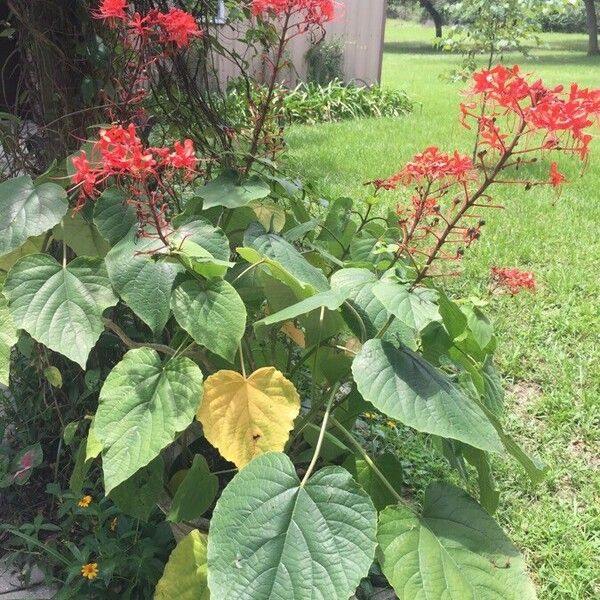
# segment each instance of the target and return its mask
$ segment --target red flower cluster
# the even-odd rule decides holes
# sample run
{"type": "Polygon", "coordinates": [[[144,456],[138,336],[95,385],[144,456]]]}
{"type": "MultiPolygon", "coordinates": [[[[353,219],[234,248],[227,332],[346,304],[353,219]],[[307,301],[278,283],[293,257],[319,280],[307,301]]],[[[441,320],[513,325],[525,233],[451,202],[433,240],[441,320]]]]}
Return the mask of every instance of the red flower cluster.
{"type": "Polygon", "coordinates": [[[552,162],[550,166],[550,182],[553,187],[558,187],[566,180],[565,176],[558,171],[558,166],[556,162],[552,162]]]}
{"type": "Polygon", "coordinates": [[[90,155],[84,150],[77,156],[73,157],[72,162],[75,172],[71,178],[75,187],[81,186],[81,202],[97,193],[99,186],[109,178],[114,177],[119,181],[126,179],[136,182],[141,182],[150,178],[159,179],[161,173],[168,169],[182,170],[188,176],[193,174],[197,167],[197,160],[192,140],[187,139],[182,143],[176,142],[173,148],[163,147],[145,147],[138,136],[134,125],[130,124],[127,128],[118,126],[100,130],[99,140],[93,146],[90,155]]]}
{"type": "Polygon", "coordinates": [[[531,83],[521,74],[518,65],[508,69],[502,64],[489,69],[485,69],[474,74],[473,85],[469,93],[473,96],[479,96],[488,110],[488,114],[482,114],[475,110],[477,103],[468,103],[461,105],[464,125],[468,127],[467,119],[475,119],[482,134],[482,144],[503,152],[507,150],[497,124],[497,119],[504,117],[516,117],[516,127],[525,135],[540,134],[543,138],[539,149],[551,150],[557,148],[561,150],[576,153],[583,159],[587,156],[591,136],[584,131],[600,120],[600,90],[581,89],[574,83],[567,94],[562,85],[551,88],[545,86],[540,79],[531,83]]]}
{"type": "Polygon", "coordinates": [[[536,282],[533,273],[520,270],[516,268],[506,268],[492,267],[491,272],[491,276],[495,288],[503,288],[507,290],[513,295],[524,289],[535,290],[536,286],[536,282]]]}
{"type": "Polygon", "coordinates": [[[376,182],[376,186],[388,190],[397,188],[399,185],[424,184],[443,181],[447,179],[462,182],[472,179],[475,175],[473,163],[469,157],[461,155],[456,151],[452,154],[443,154],[436,146],[431,146],[415,156],[401,171],[386,180],[376,182]]]}
{"type": "Polygon", "coordinates": [[[145,42],[154,41],[163,44],[174,44],[180,49],[188,46],[192,38],[202,36],[203,33],[193,15],[177,8],[171,8],[168,12],[164,13],[154,9],[144,16],[137,12],[133,12],[130,17],[127,8],[126,0],[102,0],[97,10],[91,13],[97,18],[106,20],[111,27],[116,27],[120,22],[125,29],[137,35],[137,37],[145,42]]]}
{"type": "Polygon", "coordinates": [[[321,25],[334,19],[338,3],[333,0],[251,0],[250,5],[250,9],[253,15],[263,17],[267,15],[280,16],[301,14],[304,22],[308,24],[321,25]]]}

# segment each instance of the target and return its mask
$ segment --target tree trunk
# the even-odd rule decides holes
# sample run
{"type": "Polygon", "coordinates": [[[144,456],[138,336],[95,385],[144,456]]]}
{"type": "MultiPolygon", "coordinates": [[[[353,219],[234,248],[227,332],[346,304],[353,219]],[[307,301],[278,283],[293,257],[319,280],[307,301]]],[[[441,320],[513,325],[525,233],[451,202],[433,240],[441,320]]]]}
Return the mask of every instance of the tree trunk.
{"type": "Polygon", "coordinates": [[[428,12],[431,17],[433,21],[435,26],[436,35],[437,39],[442,37],[442,23],[443,25],[442,17],[440,13],[436,8],[431,0],[419,0],[421,6],[428,12]]]}
{"type": "Polygon", "coordinates": [[[593,0],[584,0],[586,11],[586,23],[588,34],[588,55],[596,55],[600,54],[600,50],[598,38],[598,20],[596,12],[595,1],[593,0]]]}

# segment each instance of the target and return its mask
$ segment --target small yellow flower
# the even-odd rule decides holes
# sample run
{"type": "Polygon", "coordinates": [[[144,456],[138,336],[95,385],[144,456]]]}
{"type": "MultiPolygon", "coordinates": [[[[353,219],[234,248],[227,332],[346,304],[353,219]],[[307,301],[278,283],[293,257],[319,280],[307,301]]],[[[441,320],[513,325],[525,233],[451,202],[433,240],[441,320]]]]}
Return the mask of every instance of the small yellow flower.
{"type": "Polygon", "coordinates": [[[86,495],[82,497],[78,503],[78,506],[82,508],[88,508],[91,503],[93,499],[91,495],[86,495]]]}
{"type": "Polygon", "coordinates": [[[393,420],[389,420],[385,423],[388,428],[395,429],[397,428],[397,423],[393,420]]]}
{"type": "Polygon", "coordinates": [[[116,528],[118,523],[117,517],[114,517],[111,521],[110,525],[110,529],[111,531],[115,531],[116,528]]]}
{"type": "Polygon", "coordinates": [[[364,417],[369,420],[373,420],[377,417],[376,413],[370,412],[366,412],[365,414],[364,412],[364,417]]]}
{"type": "Polygon", "coordinates": [[[82,577],[86,578],[89,580],[95,579],[98,575],[98,567],[97,563],[89,563],[81,566],[81,571],[82,577]]]}

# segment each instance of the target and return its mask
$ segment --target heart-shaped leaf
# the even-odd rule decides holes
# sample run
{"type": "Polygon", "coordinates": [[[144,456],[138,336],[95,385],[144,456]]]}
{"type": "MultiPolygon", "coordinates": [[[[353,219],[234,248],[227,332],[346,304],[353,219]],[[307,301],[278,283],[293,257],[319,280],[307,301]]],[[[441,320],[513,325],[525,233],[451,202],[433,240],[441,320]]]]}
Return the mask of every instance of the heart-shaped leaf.
{"type": "Polygon", "coordinates": [[[204,538],[198,530],[193,530],[179,542],[172,552],[166,565],[164,572],[155,589],[154,600],[209,600],[210,596],[207,583],[207,566],[206,543],[204,538]]]}
{"type": "Polygon", "coordinates": [[[36,187],[29,176],[22,176],[5,181],[0,184],[0,257],[18,248],[30,237],[39,235],[46,232],[59,223],[66,213],[68,208],[67,196],[64,189],[53,183],[45,183],[36,187]]]}
{"type": "Polygon", "coordinates": [[[378,533],[380,565],[401,600],[427,599],[432,600],[446,600],[452,598],[463,600],[535,600],[535,590],[527,575],[522,556],[487,512],[462,490],[447,484],[435,483],[428,487],[425,496],[422,517],[418,516],[403,506],[388,507],[381,513],[378,533]]]}
{"type": "Polygon", "coordinates": [[[214,510],[208,544],[209,586],[212,596],[216,598],[243,600],[316,600],[348,600],[371,567],[375,548],[376,512],[371,501],[346,470],[340,467],[328,467],[316,472],[303,486],[298,478],[293,464],[287,456],[277,453],[269,453],[256,458],[236,476],[225,489],[214,510]]]}
{"type": "Polygon", "coordinates": [[[129,351],[108,375],[100,393],[98,409],[94,419],[93,428],[94,435],[101,443],[106,494],[148,464],[190,424],[202,398],[202,373],[195,363],[184,357],[174,357],[163,363],[155,350],[142,348],[129,351]]]}
{"type": "Polygon", "coordinates": [[[246,378],[234,371],[222,370],[208,377],[205,383],[204,400],[198,411],[198,420],[202,423],[207,440],[217,448],[223,457],[241,467],[245,466],[253,457],[264,452],[283,450],[300,409],[300,398],[293,384],[273,367],[263,367],[246,378]]]}
{"type": "Polygon", "coordinates": [[[502,444],[495,429],[481,408],[474,402],[465,396],[459,388],[417,354],[404,347],[398,349],[390,343],[375,339],[365,343],[351,366],[358,389],[364,398],[384,413],[419,431],[458,440],[487,451],[502,452],[502,444]]]}
{"type": "Polygon", "coordinates": [[[171,299],[171,306],[175,317],[180,326],[188,332],[196,342],[229,361],[233,362],[246,326],[246,310],[243,302],[232,285],[222,279],[213,279],[202,281],[195,279],[185,281],[174,290],[171,299]]]}
{"type": "Polygon", "coordinates": [[[140,319],[146,323],[154,332],[160,332],[164,327],[170,315],[170,298],[173,284],[176,276],[182,266],[156,259],[151,256],[165,246],[159,240],[148,237],[137,238],[134,228],[127,235],[110,250],[105,259],[107,271],[114,289],[140,319]]]}
{"type": "Polygon", "coordinates": [[[116,304],[118,299],[112,290],[103,261],[97,258],[79,257],[64,267],[49,255],[36,254],[25,257],[18,261],[8,274],[3,291],[9,302],[9,307],[15,324],[29,333],[34,339],[85,367],[88,356],[104,329],[102,314],[105,309],[116,304]]]}

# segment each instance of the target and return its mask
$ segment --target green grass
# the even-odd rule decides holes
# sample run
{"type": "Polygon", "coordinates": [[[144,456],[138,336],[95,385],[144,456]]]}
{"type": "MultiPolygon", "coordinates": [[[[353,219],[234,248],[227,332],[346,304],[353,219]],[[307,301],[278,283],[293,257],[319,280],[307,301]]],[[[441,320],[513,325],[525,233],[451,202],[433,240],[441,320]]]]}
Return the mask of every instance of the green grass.
{"type": "MultiPolygon", "coordinates": [[[[570,180],[559,199],[547,189],[496,191],[507,210],[489,212],[483,239],[470,250],[464,264],[464,275],[451,284],[458,293],[485,297],[489,270],[492,265],[521,267],[534,271],[540,284],[537,293],[490,299],[487,313],[494,319],[499,339],[498,359],[509,389],[507,428],[531,451],[539,453],[552,469],[546,482],[534,490],[514,462],[498,461],[498,482],[503,491],[499,519],[526,554],[542,600],[590,600],[600,596],[600,220],[600,131],[585,173],[577,162],[561,161],[561,168],[570,180]]],[[[461,58],[431,50],[431,29],[392,21],[387,24],[383,84],[407,91],[421,105],[412,115],[398,119],[365,120],[290,129],[288,137],[290,166],[304,179],[314,181],[325,198],[346,195],[361,199],[367,195],[362,182],[391,174],[416,152],[429,145],[469,152],[474,138],[458,124],[458,103],[463,85],[445,83],[441,77],[459,64],[461,58]]],[[[533,57],[507,56],[506,63],[518,62],[551,84],[576,81],[582,85],[600,87],[600,60],[585,57],[585,37],[578,35],[546,35],[544,48],[533,50],[533,57]]]]}

